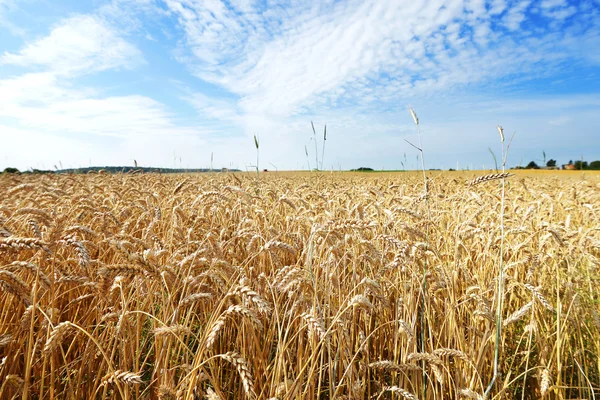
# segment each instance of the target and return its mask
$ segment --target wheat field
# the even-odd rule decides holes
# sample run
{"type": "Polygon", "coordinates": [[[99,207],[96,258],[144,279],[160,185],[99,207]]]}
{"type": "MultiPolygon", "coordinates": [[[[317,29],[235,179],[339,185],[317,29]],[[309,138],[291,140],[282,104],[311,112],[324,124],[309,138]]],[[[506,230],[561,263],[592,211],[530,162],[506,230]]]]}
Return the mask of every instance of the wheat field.
{"type": "Polygon", "coordinates": [[[419,174],[351,174],[347,173],[257,174],[225,174],[185,175],[2,175],[0,183],[0,399],[482,399],[493,377],[496,347],[499,355],[499,373],[488,394],[489,399],[590,399],[600,395],[600,271],[600,180],[598,175],[558,177],[556,173],[506,178],[504,215],[501,221],[501,180],[468,184],[475,174],[428,173],[427,197],[419,174]],[[503,270],[503,294],[498,296],[499,267],[503,270]],[[499,320],[496,313],[499,297],[503,302],[499,320]],[[501,327],[500,341],[496,341],[497,326],[501,327]]]}

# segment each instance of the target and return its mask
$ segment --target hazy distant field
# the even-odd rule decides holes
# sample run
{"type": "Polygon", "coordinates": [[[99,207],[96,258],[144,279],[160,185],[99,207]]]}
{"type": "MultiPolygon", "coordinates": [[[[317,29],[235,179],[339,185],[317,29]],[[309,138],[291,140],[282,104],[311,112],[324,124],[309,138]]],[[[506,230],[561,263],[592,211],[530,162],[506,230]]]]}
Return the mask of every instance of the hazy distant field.
{"type": "Polygon", "coordinates": [[[262,399],[481,398],[493,376],[500,249],[503,243],[504,298],[501,316],[500,374],[488,398],[519,398],[586,399],[600,395],[600,270],[600,174],[592,171],[521,171],[507,180],[503,236],[500,221],[501,181],[495,180],[468,187],[466,181],[490,172],[431,172],[426,199],[421,173],[293,173],[162,175],[0,175],[0,398],[89,399],[96,398],[223,399],[256,398],[262,399]]]}

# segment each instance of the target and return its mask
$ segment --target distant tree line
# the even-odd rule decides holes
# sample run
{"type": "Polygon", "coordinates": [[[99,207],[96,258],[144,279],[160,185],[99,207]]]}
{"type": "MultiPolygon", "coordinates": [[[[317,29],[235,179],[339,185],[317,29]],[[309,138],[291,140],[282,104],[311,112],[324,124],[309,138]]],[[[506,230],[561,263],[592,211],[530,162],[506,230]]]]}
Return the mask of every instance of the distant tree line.
{"type": "MultiPolygon", "coordinates": [[[[593,161],[589,163],[586,161],[581,160],[575,161],[571,160],[566,164],[562,165],[562,169],[579,170],[600,170],[600,160],[593,161]]],[[[514,169],[538,169],[542,168],[534,161],[530,161],[525,167],[519,166],[514,169]]],[[[558,169],[556,160],[551,159],[546,162],[546,169],[558,169]]]]}
{"type": "Polygon", "coordinates": [[[573,164],[576,170],[600,170],[600,160],[596,160],[589,163],[589,165],[587,161],[575,161],[573,164]]]}

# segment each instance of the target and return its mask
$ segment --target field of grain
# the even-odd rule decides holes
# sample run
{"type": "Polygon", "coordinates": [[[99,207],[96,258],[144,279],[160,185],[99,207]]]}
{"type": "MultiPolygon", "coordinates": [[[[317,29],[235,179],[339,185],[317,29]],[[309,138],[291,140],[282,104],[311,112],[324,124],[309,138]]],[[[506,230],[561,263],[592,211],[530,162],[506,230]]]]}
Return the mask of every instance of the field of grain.
{"type": "Polygon", "coordinates": [[[494,375],[494,356],[498,346],[499,373],[489,392],[488,399],[590,399],[600,395],[600,270],[600,180],[597,175],[565,175],[513,176],[506,180],[504,217],[501,221],[501,180],[467,185],[474,173],[437,173],[430,175],[427,198],[419,174],[268,173],[254,174],[160,175],[0,175],[0,398],[47,399],[429,399],[482,398],[494,375]],[[499,266],[503,266],[503,297],[498,296],[499,266]],[[499,297],[503,299],[500,319],[496,318],[499,297]],[[495,341],[499,325],[501,341],[495,341]]]}

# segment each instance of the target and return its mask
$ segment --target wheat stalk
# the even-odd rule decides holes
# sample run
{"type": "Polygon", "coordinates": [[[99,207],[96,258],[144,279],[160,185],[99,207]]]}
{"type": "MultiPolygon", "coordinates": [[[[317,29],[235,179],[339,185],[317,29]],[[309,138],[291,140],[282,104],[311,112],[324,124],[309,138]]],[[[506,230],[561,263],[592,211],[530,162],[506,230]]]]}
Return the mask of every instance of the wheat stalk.
{"type": "Polygon", "coordinates": [[[475,186],[485,182],[487,182],[495,180],[499,180],[507,178],[512,176],[515,174],[509,173],[499,173],[495,174],[490,174],[478,177],[468,182],[468,186],[475,186]]]}
{"type": "Polygon", "coordinates": [[[470,389],[461,389],[457,392],[461,398],[466,398],[478,400],[484,400],[484,397],[482,396],[470,389]]]}
{"type": "Polygon", "coordinates": [[[254,391],[254,387],[253,378],[246,361],[242,356],[235,352],[229,352],[218,356],[231,363],[237,370],[243,385],[246,396],[249,399],[253,399],[257,396],[254,391]]]}
{"type": "Polygon", "coordinates": [[[7,250],[11,249],[13,250],[36,249],[42,249],[47,250],[45,242],[38,238],[16,237],[6,237],[0,238],[0,250],[7,250]]]}
{"type": "Polygon", "coordinates": [[[19,299],[27,306],[31,305],[31,299],[30,295],[31,291],[27,284],[20,278],[15,274],[7,270],[0,270],[0,289],[12,294],[19,299]]]}
{"type": "Polygon", "coordinates": [[[536,299],[547,309],[552,312],[556,312],[554,308],[550,303],[540,292],[537,288],[530,284],[526,283],[524,286],[531,291],[535,299],[536,299]]]}
{"type": "Polygon", "coordinates": [[[43,350],[44,354],[49,355],[56,351],[62,343],[66,337],[76,331],[72,323],[68,321],[64,321],[55,326],[51,331],[49,336],[44,346],[43,350]]]}
{"type": "Polygon", "coordinates": [[[310,313],[301,313],[301,316],[307,323],[309,330],[310,335],[316,335],[321,341],[325,338],[327,333],[324,326],[323,322],[319,319],[310,313]]]}
{"type": "Polygon", "coordinates": [[[390,371],[404,371],[417,370],[421,370],[421,368],[412,364],[398,364],[392,361],[388,360],[383,360],[374,362],[368,364],[368,368],[390,371]]]}
{"type": "Polygon", "coordinates": [[[418,400],[418,398],[413,394],[397,386],[390,386],[384,388],[384,391],[389,391],[402,397],[408,400],[418,400]]]}
{"type": "Polygon", "coordinates": [[[178,324],[177,325],[167,326],[156,328],[154,330],[154,334],[157,338],[160,337],[164,337],[169,335],[182,336],[191,334],[190,328],[184,325],[178,324]]]}
{"type": "Polygon", "coordinates": [[[214,343],[219,332],[223,327],[228,317],[234,314],[237,314],[247,318],[257,326],[260,331],[263,327],[262,324],[256,315],[249,309],[242,306],[234,305],[228,308],[213,324],[209,330],[209,333],[206,340],[206,348],[210,349],[214,343]]]}
{"type": "Polygon", "coordinates": [[[506,318],[503,323],[503,326],[507,326],[521,319],[531,308],[533,304],[533,302],[529,302],[506,318]]]}
{"type": "Polygon", "coordinates": [[[542,397],[547,393],[550,387],[550,373],[547,367],[542,370],[541,377],[540,390],[542,397]]]}
{"type": "Polygon", "coordinates": [[[102,380],[102,385],[106,385],[114,383],[118,381],[131,385],[135,385],[143,383],[143,381],[140,374],[127,371],[117,370],[104,376],[102,380]]]}

